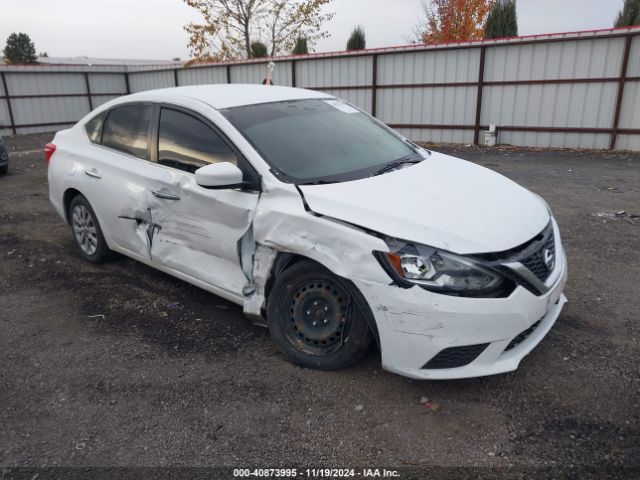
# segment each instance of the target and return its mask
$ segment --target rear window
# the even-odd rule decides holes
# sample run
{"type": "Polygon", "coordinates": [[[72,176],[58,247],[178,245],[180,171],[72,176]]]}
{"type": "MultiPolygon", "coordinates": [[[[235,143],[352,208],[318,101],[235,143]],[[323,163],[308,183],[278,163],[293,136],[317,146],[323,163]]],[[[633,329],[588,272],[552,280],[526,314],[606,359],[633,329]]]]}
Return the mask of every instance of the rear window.
{"type": "Polygon", "coordinates": [[[148,160],[148,140],[149,126],[151,121],[153,108],[149,105],[139,104],[132,104],[115,108],[109,111],[103,126],[102,139],[103,145],[129,154],[141,159],[148,160]]]}

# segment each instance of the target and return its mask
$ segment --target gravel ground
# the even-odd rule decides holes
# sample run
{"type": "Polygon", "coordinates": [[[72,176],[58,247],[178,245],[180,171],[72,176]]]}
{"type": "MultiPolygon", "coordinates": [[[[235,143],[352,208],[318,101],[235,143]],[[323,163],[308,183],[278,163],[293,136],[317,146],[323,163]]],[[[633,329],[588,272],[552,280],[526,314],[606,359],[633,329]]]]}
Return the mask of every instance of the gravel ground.
{"type": "Polygon", "coordinates": [[[55,215],[47,199],[46,167],[40,148],[51,136],[42,134],[5,139],[11,154],[10,174],[0,180],[0,468],[27,466],[227,466],[238,467],[311,466],[412,467],[435,466],[492,467],[496,475],[510,467],[539,472],[570,467],[593,469],[600,474],[640,472],[640,358],[638,313],[640,305],[640,219],[630,215],[640,214],[640,154],[512,149],[439,148],[500,172],[545,197],[559,220],[570,267],[570,278],[565,292],[570,301],[556,325],[516,372],[487,378],[453,381],[414,381],[381,370],[379,354],[373,350],[359,366],[338,372],[309,371],[288,363],[272,344],[266,331],[250,324],[235,305],[129,259],[121,258],[100,266],[87,264],[75,253],[69,228],[55,215]],[[431,409],[419,404],[422,397],[430,399],[431,409]]]}

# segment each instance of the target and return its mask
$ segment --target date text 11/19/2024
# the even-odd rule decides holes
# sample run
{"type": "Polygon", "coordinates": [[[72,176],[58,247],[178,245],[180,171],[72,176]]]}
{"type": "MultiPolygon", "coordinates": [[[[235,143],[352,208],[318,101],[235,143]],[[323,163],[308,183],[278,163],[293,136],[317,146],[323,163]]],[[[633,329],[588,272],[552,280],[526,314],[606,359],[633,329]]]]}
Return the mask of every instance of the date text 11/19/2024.
{"type": "Polygon", "coordinates": [[[233,478],[243,478],[256,477],[293,478],[297,477],[304,478],[399,478],[400,474],[397,470],[373,468],[354,469],[324,468],[307,468],[303,469],[289,468],[261,468],[257,469],[233,469],[233,478]]]}

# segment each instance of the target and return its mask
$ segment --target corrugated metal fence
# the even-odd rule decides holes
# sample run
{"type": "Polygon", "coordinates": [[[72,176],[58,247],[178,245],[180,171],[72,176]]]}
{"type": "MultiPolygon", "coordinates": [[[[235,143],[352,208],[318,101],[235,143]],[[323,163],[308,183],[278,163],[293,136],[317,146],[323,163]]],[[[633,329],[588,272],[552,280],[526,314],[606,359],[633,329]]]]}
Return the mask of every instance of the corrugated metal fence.
{"type": "MultiPolygon", "coordinates": [[[[491,123],[498,126],[498,143],[526,146],[640,150],[640,27],[620,29],[527,37],[502,40],[428,46],[416,46],[369,50],[351,53],[343,52],[274,58],[275,66],[273,76],[275,84],[322,90],[340,97],[371,113],[409,138],[421,141],[483,144],[483,132],[491,123]]],[[[182,85],[225,83],[260,83],[266,76],[266,61],[262,60],[205,65],[188,68],[171,67],[73,66],[0,67],[0,134],[27,133],[65,128],[102,103],[121,95],[145,90],[182,85]]]]}

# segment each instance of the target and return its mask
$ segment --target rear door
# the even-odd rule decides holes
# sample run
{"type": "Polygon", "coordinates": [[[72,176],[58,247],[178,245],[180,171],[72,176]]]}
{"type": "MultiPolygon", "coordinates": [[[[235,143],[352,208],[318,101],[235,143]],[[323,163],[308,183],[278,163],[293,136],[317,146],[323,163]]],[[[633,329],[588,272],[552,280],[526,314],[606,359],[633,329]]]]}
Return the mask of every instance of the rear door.
{"type": "Polygon", "coordinates": [[[157,134],[154,140],[154,156],[159,169],[166,171],[167,175],[149,180],[148,188],[154,196],[149,210],[157,229],[157,238],[150,250],[154,259],[169,268],[235,294],[240,294],[247,281],[241,267],[240,256],[240,241],[250,227],[259,196],[257,178],[246,161],[235,147],[208,119],[190,110],[174,106],[161,106],[157,119],[157,134]],[[196,185],[194,172],[199,168],[208,164],[223,161],[230,162],[239,166],[243,171],[245,179],[250,179],[253,185],[245,189],[207,189],[196,185]]]}
{"type": "Polygon", "coordinates": [[[170,177],[169,173],[151,161],[152,120],[158,107],[150,103],[137,102],[118,105],[96,117],[87,124],[87,133],[92,143],[90,168],[85,169],[86,180],[90,185],[90,201],[98,217],[107,241],[112,248],[124,251],[134,257],[147,260],[151,258],[150,249],[156,230],[149,207],[150,199],[154,196],[147,190],[147,183],[154,178],[159,182],[166,182],[170,177]]]}

